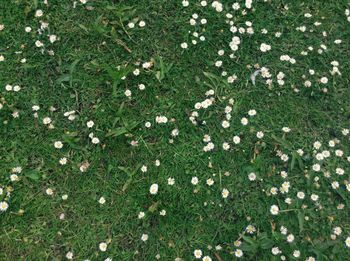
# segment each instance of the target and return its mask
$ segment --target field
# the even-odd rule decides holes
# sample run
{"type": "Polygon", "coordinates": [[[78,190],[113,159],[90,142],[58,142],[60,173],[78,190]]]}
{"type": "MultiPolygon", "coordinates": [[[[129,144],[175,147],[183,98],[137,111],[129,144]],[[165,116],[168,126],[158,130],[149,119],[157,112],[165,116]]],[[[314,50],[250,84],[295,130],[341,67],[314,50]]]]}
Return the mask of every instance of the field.
{"type": "Polygon", "coordinates": [[[0,260],[102,260],[106,261],[143,260],[207,261],[246,260],[268,261],[285,260],[321,261],[325,260],[350,261],[350,3],[346,0],[232,0],[75,0],[0,0],[0,260]]]}

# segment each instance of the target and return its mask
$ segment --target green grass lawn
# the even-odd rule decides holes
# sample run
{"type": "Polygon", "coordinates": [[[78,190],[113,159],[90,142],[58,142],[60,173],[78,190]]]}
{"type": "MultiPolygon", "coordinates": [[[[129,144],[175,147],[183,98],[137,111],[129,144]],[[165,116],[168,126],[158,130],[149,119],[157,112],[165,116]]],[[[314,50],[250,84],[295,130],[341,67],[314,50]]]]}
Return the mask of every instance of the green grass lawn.
{"type": "Polygon", "coordinates": [[[196,260],[211,261],[242,260],[273,261],[277,260],[338,261],[350,260],[350,76],[350,3],[346,0],[239,0],[235,1],[163,0],[0,0],[0,260],[114,260],[196,260]]]}

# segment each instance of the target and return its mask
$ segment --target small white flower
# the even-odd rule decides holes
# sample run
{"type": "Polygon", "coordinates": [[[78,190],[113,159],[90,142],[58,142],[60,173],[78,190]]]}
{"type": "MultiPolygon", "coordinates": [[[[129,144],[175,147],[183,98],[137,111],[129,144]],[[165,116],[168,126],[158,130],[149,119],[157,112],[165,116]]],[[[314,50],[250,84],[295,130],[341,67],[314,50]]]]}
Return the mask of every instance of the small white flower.
{"type": "Polygon", "coordinates": [[[189,5],[189,1],[187,0],[183,0],[182,3],[182,4],[184,7],[188,7],[189,5]]]}
{"type": "Polygon", "coordinates": [[[343,129],[342,132],[343,135],[346,136],[350,133],[350,130],[348,129],[343,129]]]}
{"type": "Polygon", "coordinates": [[[150,69],[153,65],[153,63],[151,62],[144,62],[142,65],[143,68],[146,69],[150,69]]]}
{"type": "Polygon", "coordinates": [[[230,123],[228,121],[224,120],[222,123],[222,127],[225,128],[226,128],[230,127],[230,123]]]}
{"type": "Polygon", "coordinates": [[[288,127],[283,127],[282,130],[283,132],[288,133],[292,130],[288,127]]]}
{"type": "Polygon", "coordinates": [[[18,175],[14,174],[11,174],[10,176],[10,180],[13,182],[19,181],[19,179],[18,175]]]}
{"type": "Polygon", "coordinates": [[[13,90],[13,86],[8,84],[5,86],[5,90],[8,91],[12,91],[13,90]]]}
{"type": "Polygon", "coordinates": [[[337,234],[335,235],[340,236],[342,232],[342,231],[341,227],[335,227],[333,230],[334,234],[337,234]]]}
{"type": "Polygon", "coordinates": [[[236,249],[234,252],[235,256],[238,257],[238,258],[243,256],[243,251],[239,249],[236,249]]]}
{"type": "Polygon", "coordinates": [[[197,185],[199,181],[197,177],[192,177],[191,182],[193,185],[197,185]]]}
{"type": "Polygon", "coordinates": [[[156,122],[159,123],[167,123],[168,121],[168,120],[166,116],[156,116],[156,122]]]}
{"type": "Polygon", "coordinates": [[[331,147],[334,147],[335,145],[335,141],[334,140],[330,140],[328,144],[330,148],[331,147]]]}
{"type": "Polygon", "coordinates": [[[322,145],[319,141],[316,141],[315,143],[314,141],[313,147],[318,150],[318,148],[319,150],[322,145]]]}
{"type": "Polygon", "coordinates": [[[300,252],[299,250],[295,250],[293,253],[293,255],[295,258],[299,258],[301,253],[300,252]]]}
{"type": "Polygon", "coordinates": [[[106,201],[104,197],[101,197],[98,201],[101,205],[105,204],[106,201]]]}
{"type": "Polygon", "coordinates": [[[248,177],[249,180],[252,181],[256,180],[256,174],[252,172],[252,173],[249,174],[248,177]]]}
{"type": "Polygon", "coordinates": [[[266,52],[271,50],[271,46],[267,44],[263,43],[260,45],[260,51],[262,52],[266,52]]]}
{"type": "Polygon", "coordinates": [[[259,133],[258,131],[256,135],[258,139],[259,138],[260,139],[264,137],[264,133],[262,131],[259,131],[259,133]]]}
{"type": "Polygon", "coordinates": [[[233,137],[233,141],[235,144],[239,144],[241,139],[240,138],[239,136],[235,136],[233,137]]]}
{"type": "Polygon", "coordinates": [[[215,64],[216,67],[221,67],[223,62],[221,61],[216,61],[215,64]]]}
{"type": "Polygon", "coordinates": [[[8,208],[9,206],[7,202],[3,201],[1,201],[0,204],[0,212],[5,212],[8,208]]]}
{"type": "Polygon", "coordinates": [[[248,124],[248,119],[244,117],[241,119],[241,124],[245,126],[246,125],[248,124]]]}
{"type": "Polygon", "coordinates": [[[57,36],[55,35],[49,35],[49,40],[52,44],[53,43],[56,41],[57,41],[57,36]]]}
{"type": "Polygon", "coordinates": [[[139,212],[138,217],[138,219],[141,219],[145,217],[145,213],[143,212],[139,212]]]}
{"type": "Polygon", "coordinates": [[[253,0],[246,0],[245,3],[245,5],[247,9],[251,9],[252,8],[252,4],[253,0]]]}
{"type": "Polygon", "coordinates": [[[271,251],[273,255],[277,255],[281,253],[281,252],[278,247],[273,247],[271,251]]]}
{"type": "Polygon", "coordinates": [[[343,176],[345,172],[344,169],[338,167],[337,169],[336,167],[336,172],[337,174],[342,176],[342,174],[343,176]]]}
{"type": "Polygon", "coordinates": [[[141,167],[141,171],[144,173],[147,172],[148,169],[146,165],[144,165],[141,167]]]}
{"type": "Polygon", "coordinates": [[[257,114],[256,110],[252,109],[248,111],[248,115],[251,116],[255,116],[257,114]]]}
{"type": "Polygon", "coordinates": [[[97,144],[101,142],[100,141],[99,138],[95,137],[93,137],[92,140],[91,140],[93,144],[97,144]]]}
{"type": "Polygon", "coordinates": [[[348,248],[350,248],[350,236],[346,238],[345,243],[348,248]]]}
{"type": "Polygon", "coordinates": [[[312,168],[314,171],[319,172],[321,168],[320,164],[317,163],[313,165],[312,168]]]}
{"type": "Polygon", "coordinates": [[[177,129],[173,129],[171,133],[172,136],[175,137],[179,135],[179,130],[177,129]]]}
{"type": "Polygon", "coordinates": [[[73,252],[69,251],[68,253],[67,251],[66,257],[68,260],[72,260],[73,258],[73,252]]]}
{"type": "Polygon", "coordinates": [[[214,184],[214,180],[212,178],[208,178],[210,179],[207,179],[206,183],[208,186],[212,186],[214,184]]]}
{"type": "Polygon", "coordinates": [[[105,252],[106,252],[107,248],[107,243],[103,242],[102,241],[99,245],[99,247],[100,251],[105,252]]]}
{"type": "Polygon", "coordinates": [[[15,85],[14,87],[13,85],[13,91],[18,92],[22,89],[21,88],[19,85],[15,85]]]}
{"type": "Polygon", "coordinates": [[[155,162],[155,166],[159,167],[161,163],[160,164],[160,160],[157,159],[155,162]]]}
{"type": "Polygon", "coordinates": [[[175,183],[175,179],[171,177],[169,177],[168,180],[168,185],[173,186],[175,183]]]}
{"type": "Polygon", "coordinates": [[[94,122],[91,120],[86,123],[86,124],[88,128],[92,128],[94,126],[94,122]]]}
{"type": "Polygon", "coordinates": [[[229,195],[229,191],[228,190],[224,188],[222,191],[222,193],[221,193],[223,198],[227,198],[229,195]]]}
{"type": "Polygon", "coordinates": [[[35,43],[36,47],[38,47],[39,48],[44,46],[44,45],[41,41],[37,40],[35,43]]]}
{"type": "Polygon", "coordinates": [[[158,193],[158,184],[152,184],[150,188],[150,192],[153,196],[154,195],[158,193]]]}
{"type": "Polygon", "coordinates": [[[141,239],[144,243],[145,242],[147,241],[149,237],[148,238],[148,234],[142,234],[141,239]]]}
{"type": "Polygon", "coordinates": [[[300,191],[298,192],[297,193],[297,197],[300,199],[304,199],[305,197],[305,193],[300,191]]]}
{"type": "Polygon", "coordinates": [[[292,243],[293,242],[295,238],[293,234],[289,234],[287,237],[287,241],[288,243],[292,243]]]}
{"type": "Polygon", "coordinates": [[[218,12],[222,12],[223,10],[223,4],[218,1],[214,1],[212,4],[212,7],[215,8],[216,11],[218,12]]]}
{"type": "Polygon", "coordinates": [[[132,93],[128,88],[124,93],[126,97],[131,97],[132,93]]]}
{"type": "Polygon", "coordinates": [[[36,17],[41,17],[43,15],[43,11],[39,9],[37,11],[36,9],[35,16],[36,17]]]}
{"type": "Polygon", "coordinates": [[[61,149],[63,147],[63,143],[61,141],[57,141],[54,143],[54,147],[58,149],[61,149]]]}
{"type": "Polygon", "coordinates": [[[278,188],[274,187],[273,186],[270,190],[270,193],[273,195],[277,195],[278,191],[278,188]]]}
{"type": "Polygon", "coordinates": [[[240,8],[240,4],[237,2],[235,2],[232,6],[233,9],[235,10],[239,10],[240,8]]]}
{"type": "Polygon", "coordinates": [[[319,198],[319,196],[315,194],[312,194],[311,197],[310,197],[312,201],[317,201],[319,198]]]}
{"type": "Polygon", "coordinates": [[[322,77],[320,80],[321,83],[323,84],[327,84],[328,82],[328,78],[326,77],[322,77]]]}
{"type": "Polygon", "coordinates": [[[334,189],[338,189],[339,187],[340,186],[338,181],[335,181],[331,183],[332,188],[334,189]]]}
{"type": "Polygon", "coordinates": [[[279,207],[277,205],[273,205],[270,207],[270,211],[272,215],[278,215],[279,213],[279,207]]]}
{"type": "Polygon", "coordinates": [[[194,255],[196,259],[200,259],[202,256],[202,251],[198,249],[194,250],[194,255]]]}
{"type": "Polygon", "coordinates": [[[46,189],[46,194],[50,196],[52,196],[54,193],[53,189],[49,188],[46,189]]]}
{"type": "Polygon", "coordinates": [[[225,142],[224,142],[222,146],[225,151],[226,149],[226,151],[230,149],[230,147],[229,143],[225,142]]]}
{"type": "Polygon", "coordinates": [[[188,48],[188,44],[186,42],[182,42],[184,43],[181,43],[181,48],[186,49],[188,48]]]}
{"type": "Polygon", "coordinates": [[[339,157],[343,157],[344,153],[342,150],[336,150],[335,153],[335,155],[339,157]]]}
{"type": "Polygon", "coordinates": [[[43,119],[43,124],[48,125],[52,122],[51,119],[52,118],[46,117],[43,119]]]}

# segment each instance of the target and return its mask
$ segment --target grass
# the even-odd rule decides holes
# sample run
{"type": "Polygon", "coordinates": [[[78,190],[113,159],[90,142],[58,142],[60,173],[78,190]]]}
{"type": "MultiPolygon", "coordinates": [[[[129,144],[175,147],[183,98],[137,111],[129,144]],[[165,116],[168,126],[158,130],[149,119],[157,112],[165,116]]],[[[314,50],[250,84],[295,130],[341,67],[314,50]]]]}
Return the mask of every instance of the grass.
{"type": "Polygon", "coordinates": [[[6,58],[0,64],[1,105],[0,116],[0,186],[3,190],[0,200],[8,202],[10,208],[0,213],[1,230],[0,235],[0,260],[65,260],[68,252],[73,252],[73,260],[155,260],[158,254],[161,260],[194,260],[193,250],[199,249],[213,260],[294,260],[293,251],[301,251],[300,260],[348,260],[349,249],[344,241],[350,236],[349,209],[349,136],[343,135],[341,130],[349,128],[350,111],[349,68],[350,32],[345,10],[350,7],[346,1],[253,1],[253,7],[243,16],[244,1],[239,1],[241,9],[234,12],[231,1],[222,1],[224,10],[216,13],[209,0],[206,8],[192,0],[187,8],[179,1],[89,0],[86,4],[52,0],[47,5],[37,0],[14,0],[0,3],[0,23],[6,27],[0,32],[0,54],[6,58]],[[227,20],[233,21],[235,26],[247,28],[246,21],[253,22],[254,34],[233,34],[240,37],[239,49],[233,53],[228,45],[233,35],[227,20]],[[259,72],[255,86],[249,78],[260,67],[268,67],[273,83],[269,87],[259,72]],[[213,106],[197,110],[193,107],[207,98],[205,93],[211,89],[215,91],[213,106]],[[331,157],[318,161],[313,145],[315,141],[323,142],[319,151],[330,151],[331,157]],[[234,99],[229,129],[221,126],[230,99],[234,99]],[[284,181],[290,182],[289,192],[271,195],[270,188],[280,186],[284,181]],[[204,152],[203,136],[208,134],[215,145],[214,151],[204,152]],[[11,181],[10,177],[15,167],[22,167],[18,181],[11,181]],[[332,61],[338,61],[341,75],[331,75],[332,61]],[[280,61],[281,54],[296,58],[296,64],[280,61]],[[6,91],[6,84],[22,86],[20,92],[6,91]],[[153,182],[159,185],[159,192],[152,196],[148,190],[153,182]],[[285,75],[283,87],[278,84],[276,77],[281,70],[285,75]],[[261,42],[271,45],[271,50],[265,53],[259,50],[261,42]],[[278,149],[289,156],[288,161],[282,161],[276,154],[278,149]],[[167,124],[157,124],[155,118],[162,115],[168,118],[167,124]],[[192,124],[189,118],[194,111],[198,112],[197,125],[192,124]],[[40,21],[49,22],[48,27],[39,35],[40,21]],[[280,211],[278,215],[272,215],[269,208],[278,204],[280,211]],[[75,120],[69,120],[63,113],[75,110],[75,120]],[[193,26],[188,22],[194,13],[198,14],[197,24],[193,26]],[[236,74],[238,79],[232,84],[227,83],[226,77],[236,74]],[[54,128],[50,129],[42,120],[50,116],[54,128]],[[335,227],[341,227],[342,233],[331,240],[335,227]],[[240,135],[241,143],[236,145],[231,141],[234,135],[240,135]],[[100,242],[109,243],[105,253],[99,249],[100,242]],[[91,143],[90,133],[99,138],[100,144],[91,143]],[[318,162],[322,162],[320,173],[311,169],[318,162]],[[47,35],[57,35],[58,41],[50,43],[47,35]],[[334,170],[339,167],[345,170],[345,175],[337,175],[334,170]],[[151,69],[142,69],[143,62],[152,62],[151,69]],[[89,162],[87,172],[80,172],[79,167],[89,162]],[[249,181],[248,174],[254,172],[257,177],[256,181],[249,181]],[[306,193],[304,201],[296,197],[298,191],[306,193]],[[205,36],[204,42],[194,36],[193,31],[205,36]],[[221,192],[225,187],[231,193],[224,199],[221,192]],[[63,149],[54,148],[55,141],[62,141],[63,149]],[[292,233],[296,239],[290,244],[285,240],[292,233]],[[199,185],[191,185],[191,179],[196,176],[199,180],[199,185]],[[334,148],[327,145],[329,141],[340,140],[334,148]],[[337,180],[341,188],[333,189],[330,184],[337,180]],[[287,236],[280,232],[280,226],[288,227],[287,236]],[[37,9],[43,10],[43,17],[34,17],[37,9]],[[231,143],[228,151],[221,149],[224,142],[231,143]],[[234,255],[238,248],[244,253],[240,259],[234,255]],[[248,126],[241,124],[241,117],[248,117],[248,126]],[[343,157],[335,156],[335,149],[343,150],[343,157]],[[205,183],[210,177],[216,182],[211,187],[205,183]],[[256,229],[250,235],[245,229],[250,225],[256,229]],[[43,49],[35,46],[37,39],[44,43],[43,49]],[[257,116],[248,116],[248,110],[257,110],[257,116]],[[309,198],[313,194],[320,196],[316,203],[309,198]],[[168,177],[176,179],[173,186],[168,185],[168,177]],[[171,131],[179,129],[179,135],[172,138],[171,131]],[[278,247],[281,253],[272,255],[273,247],[278,247]],[[322,77],[328,77],[328,84],[319,83],[322,77]],[[280,171],[288,172],[288,178],[281,178],[280,171]],[[306,80],[313,82],[310,88],[303,86],[306,80]],[[61,165],[58,160],[67,157],[67,164],[61,165]],[[255,135],[262,130],[265,136],[260,139],[255,135]],[[292,132],[284,133],[281,127],[289,127],[292,132]],[[214,65],[219,59],[223,62],[222,68],[214,65]],[[91,120],[95,123],[91,129],[85,124],[91,120]],[[148,235],[148,241],[140,240],[143,233],[148,235]],[[137,218],[141,211],[146,213],[144,219],[137,218]],[[295,30],[305,24],[306,32],[295,30]],[[124,96],[127,89],[132,91],[131,97],[124,96]],[[180,48],[183,42],[189,43],[187,49],[180,48]],[[35,104],[41,107],[36,113],[32,108],[35,104]],[[139,21],[146,21],[145,28],[138,25],[139,21]],[[140,69],[138,77],[133,74],[136,67],[140,69]],[[327,46],[319,55],[320,44],[327,46]],[[198,23],[203,18],[208,19],[205,25],[198,23]],[[142,91],[138,89],[139,83],[147,87],[142,91]],[[53,195],[47,195],[47,188],[53,189],[53,195]],[[312,13],[312,18],[305,18],[304,13],[312,13]],[[226,51],[222,57],[217,54],[221,49],[226,51]],[[323,175],[328,171],[332,172],[329,179],[323,175]],[[226,13],[234,14],[231,19],[225,18],[226,13]],[[101,197],[105,198],[106,204],[98,203],[101,197]],[[129,22],[135,22],[135,28],[129,28],[129,22]],[[301,157],[297,152],[298,148],[305,152],[301,157]],[[149,129],[144,126],[146,122],[153,124],[149,129]],[[147,172],[140,171],[143,165],[147,166],[147,172]],[[131,141],[137,141],[138,146],[131,146],[131,141]],[[310,69],[316,70],[314,75],[309,74],[310,69]],[[166,216],[158,214],[166,209],[166,216]],[[284,203],[290,197],[292,204],[284,203]],[[46,53],[52,48],[54,55],[46,53]],[[24,32],[29,25],[31,32],[24,32]],[[224,70],[228,76],[220,76],[224,70]],[[340,38],[341,44],[333,43],[340,38]]]}

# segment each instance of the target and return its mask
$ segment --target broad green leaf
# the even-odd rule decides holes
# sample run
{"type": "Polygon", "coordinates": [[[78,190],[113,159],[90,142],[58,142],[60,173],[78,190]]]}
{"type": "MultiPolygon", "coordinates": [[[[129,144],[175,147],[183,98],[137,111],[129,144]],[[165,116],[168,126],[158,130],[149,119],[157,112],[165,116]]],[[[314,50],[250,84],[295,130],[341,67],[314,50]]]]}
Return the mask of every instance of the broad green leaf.
{"type": "Polygon", "coordinates": [[[305,216],[303,212],[301,211],[299,211],[297,215],[298,216],[299,228],[299,233],[301,233],[304,229],[305,216]]]}
{"type": "Polygon", "coordinates": [[[128,132],[128,130],[124,127],[119,127],[119,128],[109,131],[106,135],[106,137],[111,137],[109,136],[116,137],[117,137],[124,134],[128,132]]]}
{"type": "Polygon", "coordinates": [[[159,202],[156,202],[152,204],[148,209],[151,213],[155,212],[156,211],[159,204],[159,202]]]}
{"type": "Polygon", "coordinates": [[[35,170],[33,170],[28,172],[24,175],[27,177],[35,181],[38,181],[40,179],[40,175],[39,171],[35,170]]]}
{"type": "Polygon", "coordinates": [[[64,82],[70,82],[70,75],[68,74],[63,74],[65,75],[61,75],[56,81],[57,84],[60,84],[64,82]]]}

